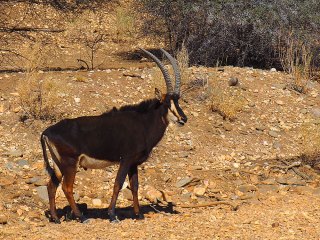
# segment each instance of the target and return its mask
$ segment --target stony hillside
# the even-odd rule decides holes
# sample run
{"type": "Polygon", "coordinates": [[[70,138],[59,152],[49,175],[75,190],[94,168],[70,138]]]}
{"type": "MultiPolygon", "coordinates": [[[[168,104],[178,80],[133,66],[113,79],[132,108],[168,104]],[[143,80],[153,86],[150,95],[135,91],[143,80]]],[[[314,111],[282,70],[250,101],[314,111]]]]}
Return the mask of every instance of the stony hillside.
{"type": "MultiPolygon", "coordinates": [[[[159,146],[154,150],[148,162],[140,166],[140,200],[146,219],[141,221],[132,220],[131,194],[126,184],[121,192],[118,203],[118,213],[122,221],[117,225],[109,223],[106,211],[110,199],[117,166],[102,170],[80,170],[76,176],[75,197],[92,221],[86,226],[74,221],[56,225],[49,223],[46,214],[48,207],[46,191],[47,176],[44,170],[39,140],[39,135],[51,122],[22,118],[23,112],[20,102],[19,83],[26,80],[26,73],[0,74],[1,100],[0,109],[1,115],[0,210],[0,237],[4,239],[39,239],[48,238],[71,239],[77,238],[104,239],[161,239],[201,239],[209,237],[213,239],[317,239],[320,235],[318,206],[320,193],[317,156],[301,156],[305,151],[309,150],[318,132],[310,132],[310,126],[319,119],[319,95],[320,87],[318,83],[311,83],[308,94],[299,94],[288,86],[288,76],[282,72],[246,68],[222,67],[218,68],[190,68],[190,80],[183,85],[181,106],[190,119],[184,127],[170,126],[159,146]],[[237,86],[229,86],[230,77],[239,79],[237,86]]],[[[54,78],[59,84],[59,100],[54,107],[67,116],[98,115],[115,106],[134,103],[153,97],[154,87],[162,84],[161,80],[155,81],[156,71],[148,62],[127,62],[126,67],[94,71],[38,73],[40,79],[54,78]]],[[[57,203],[62,217],[68,211],[66,199],[59,189],[57,203]]]]}

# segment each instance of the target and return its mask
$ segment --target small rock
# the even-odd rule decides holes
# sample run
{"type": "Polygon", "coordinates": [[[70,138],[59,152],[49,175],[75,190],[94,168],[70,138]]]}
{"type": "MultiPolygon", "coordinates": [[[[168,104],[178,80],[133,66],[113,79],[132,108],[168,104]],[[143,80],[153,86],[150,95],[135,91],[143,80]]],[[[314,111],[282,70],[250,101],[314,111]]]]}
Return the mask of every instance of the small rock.
{"type": "Polygon", "coordinates": [[[299,179],[295,177],[293,177],[289,179],[288,178],[287,183],[290,185],[292,185],[305,186],[306,184],[307,183],[303,180],[299,179]]]}
{"type": "Polygon", "coordinates": [[[179,188],[183,187],[185,186],[192,182],[193,178],[191,177],[186,177],[184,178],[183,178],[178,181],[177,180],[176,187],[179,188]]]}
{"type": "Polygon", "coordinates": [[[158,201],[159,200],[163,200],[162,193],[158,190],[151,186],[146,186],[145,196],[147,200],[148,199],[150,202],[157,203],[158,201]]]}
{"type": "Polygon", "coordinates": [[[123,197],[124,199],[132,201],[133,200],[133,196],[131,190],[127,188],[123,189],[121,191],[123,195],[123,197]]]}
{"type": "Polygon", "coordinates": [[[227,131],[231,131],[232,129],[232,125],[229,123],[227,122],[223,124],[223,128],[227,131]]]}
{"type": "Polygon", "coordinates": [[[279,105],[284,105],[284,102],[280,100],[276,100],[276,103],[279,105]]]}
{"type": "Polygon", "coordinates": [[[23,156],[23,152],[19,149],[15,148],[12,148],[8,150],[5,154],[7,156],[16,158],[17,157],[21,157],[23,156]]]}
{"type": "Polygon", "coordinates": [[[268,132],[269,135],[275,138],[276,138],[280,135],[276,132],[271,130],[271,131],[268,132]]]}
{"type": "Polygon", "coordinates": [[[315,189],[308,186],[298,186],[294,188],[294,191],[300,194],[313,194],[314,190],[315,189]]]}
{"type": "Polygon", "coordinates": [[[77,97],[74,98],[75,103],[80,103],[81,99],[77,97]]]}
{"type": "Polygon", "coordinates": [[[3,113],[4,111],[4,104],[0,104],[0,113],[3,113]]]}
{"type": "Polygon", "coordinates": [[[238,78],[234,77],[231,77],[228,82],[229,86],[234,86],[238,85],[239,81],[238,78]]]}
{"type": "Polygon", "coordinates": [[[277,192],[279,188],[278,189],[278,185],[270,185],[260,184],[258,185],[257,186],[260,193],[276,192],[277,192]]]}
{"type": "Polygon", "coordinates": [[[198,117],[200,115],[196,112],[191,112],[191,115],[195,116],[193,117],[198,117]]]}
{"type": "Polygon", "coordinates": [[[270,72],[277,72],[276,68],[272,68],[271,67],[270,72]]]}
{"type": "Polygon", "coordinates": [[[255,107],[257,105],[253,102],[249,102],[248,105],[250,107],[255,107]]]}
{"type": "Polygon", "coordinates": [[[236,163],[236,162],[231,165],[235,168],[239,168],[240,167],[240,163],[236,163]]]}
{"type": "Polygon", "coordinates": [[[244,193],[255,191],[256,191],[258,190],[256,186],[251,184],[244,184],[246,185],[242,185],[238,187],[238,190],[244,193]]]}
{"type": "Polygon", "coordinates": [[[97,198],[96,199],[92,199],[92,203],[94,207],[101,207],[102,205],[102,200],[97,198]]]}
{"type": "Polygon", "coordinates": [[[273,148],[276,149],[280,149],[282,146],[280,142],[277,141],[273,143],[273,148]]]}
{"type": "Polygon", "coordinates": [[[7,216],[6,216],[2,214],[0,214],[0,224],[3,224],[4,225],[8,223],[8,219],[7,216]]]}
{"type": "Polygon", "coordinates": [[[201,170],[204,168],[201,166],[199,166],[195,165],[197,166],[192,166],[187,169],[191,170],[201,170]]]}
{"type": "Polygon", "coordinates": [[[28,184],[32,184],[40,180],[40,178],[38,177],[33,177],[26,180],[27,185],[28,184]]]}
{"type": "Polygon", "coordinates": [[[75,201],[78,202],[80,199],[80,195],[78,193],[74,193],[73,196],[75,201]]]}
{"type": "Polygon", "coordinates": [[[311,113],[314,117],[319,118],[320,118],[320,108],[315,108],[311,110],[311,113]]]}
{"type": "Polygon", "coordinates": [[[190,200],[191,199],[191,195],[193,195],[189,192],[187,193],[185,193],[181,195],[180,200],[184,202],[186,202],[190,200]]]}
{"type": "Polygon", "coordinates": [[[269,179],[264,180],[261,182],[262,184],[271,185],[276,185],[277,183],[277,181],[276,180],[272,178],[267,178],[269,179]]]}
{"type": "Polygon", "coordinates": [[[17,161],[18,166],[20,167],[29,166],[29,162],[27,160],[21,159],[17,161]]]}
{"type": "Polygon", "coordinates": [[[9,186],[15,183],[15,179],[11,176],[1,176],[0,179],[0,187],[7,186],[9,186]]]}
{"type": "Polygon", "coordinates": [[[22,108],[20,106],[13,109],[14,114],[15,113],[19,113],[20,112],[22,108]]]}
{"type": "Polygon", "coordinates": [[[284,185],[288,185],[288,180],[286,178],[280,177],[276,179],[276,183],[277,182],[284,185]]]}
{"type": "Polygon", "coordinates": [[[256,130],[259,131],[263,131],[267,128],[263,125],[258,125],[257,127],[256,125],[256,130]]]}
{"type": "Polygon", "coordinates": [[[41,200],[47,203],[49,202],[49,200],[47,188],[46,186],[38,186],[40,187],[36,187],[36,190],[38,195],[41,200]]]}
{"type": "Polygon", "coordinates": [[[182,151],[184,152],[179,152],[178,156],[180,157],[178,158],[187,158],[189,155],[190,154],[186,151],[182,151]]]}
{"type": "Polygon", "coordinates": [[[196,186],[193,191],[193,193],[197,196],[203,196],[205,194],[206,190],[206,188],[204,188],[206,187],[196,186]]]}

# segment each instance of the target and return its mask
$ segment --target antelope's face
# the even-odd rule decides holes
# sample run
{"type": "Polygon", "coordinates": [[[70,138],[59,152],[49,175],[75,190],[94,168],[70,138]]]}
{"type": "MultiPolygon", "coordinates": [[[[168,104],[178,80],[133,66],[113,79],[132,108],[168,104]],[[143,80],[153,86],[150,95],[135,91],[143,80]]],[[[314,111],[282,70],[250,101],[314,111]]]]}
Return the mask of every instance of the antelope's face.
{"type": "Polygon", "coordinates": [[[168,109],[168,114],[167,118],[168,122],[172,122],[177,123],[181,125],[184,125],[187,121],[187,117],[179,105],[179,100],[180,96],[177,94],[161,94],[160,90],[156,89],[156,95],[158,99],[159,99],[161,103],[167,105],[168,109]]]}
{"type": "Polygon", "coordinates": [[[175,122],[181,125],[184,125],[187,121],[187,117],[184,113],[180,106],[178,101],[180,97],[176,94],[172,94],[174,95],[170,96],[169,113],[168,112],[170,120],[171,119],[175,122]]]}

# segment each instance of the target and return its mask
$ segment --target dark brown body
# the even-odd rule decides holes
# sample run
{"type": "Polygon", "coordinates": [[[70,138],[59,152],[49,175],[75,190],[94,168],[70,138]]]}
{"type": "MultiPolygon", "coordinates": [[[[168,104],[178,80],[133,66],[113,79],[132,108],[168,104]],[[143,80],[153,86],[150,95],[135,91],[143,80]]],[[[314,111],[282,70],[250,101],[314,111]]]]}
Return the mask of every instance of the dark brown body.
{"type": "MultiPolygon", "coordinates": [[[[137,194],[138,190],[138,177],[137,166],[147,160],[150,153],[153,148],[162,138],[168,124],[167,117],[170,102],[162,103],[158,99],[153,99],[141,103],[135,106],[129,106],[97,116],[81,117],[73,119],[65,119],[46,129],[41,136],[41,141],[46,162],[47,169],[51,176],[48,188],[51,216],[54,221],[58,221],[55,204],[55,195],[57,187],[63,176],[64,178],[62,187],[73,211],[76,217],[84,220],[73,199],[73,186],[76,172],[81,160],[81,156],[87,156],[93,159],[120,164],[119,170],[115,182],[113,195],[109,210],[110,219],[115,221],[115,204],[119,192],[127,175],[129,176],[134,202],[134,211],[136,215],[142,217],[139,211],[139,207],[137,194]],[[53,158],[55,166],[54,169],[50,168],[46,152],[46,145],[47,145],[53,158]]],[[[98,166],[92,168],[101,168],[98,166]]],[[[86,166],[81,167],[90,168],[86,166]]]]}

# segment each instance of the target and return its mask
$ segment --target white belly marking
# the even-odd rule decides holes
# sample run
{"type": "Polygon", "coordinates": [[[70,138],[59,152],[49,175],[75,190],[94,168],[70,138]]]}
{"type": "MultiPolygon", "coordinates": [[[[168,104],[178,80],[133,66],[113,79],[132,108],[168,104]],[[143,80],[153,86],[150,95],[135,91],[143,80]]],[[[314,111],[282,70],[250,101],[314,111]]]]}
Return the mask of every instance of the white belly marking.
{"type": "Polygon", "coordinates": [[[84,154],[81,154],[78,159],[79,159],[79,166],[88,169],[100,169],[105,168],[114,164],[116,163],[106,160],[101,160],[90,157],[84,154]]]}

